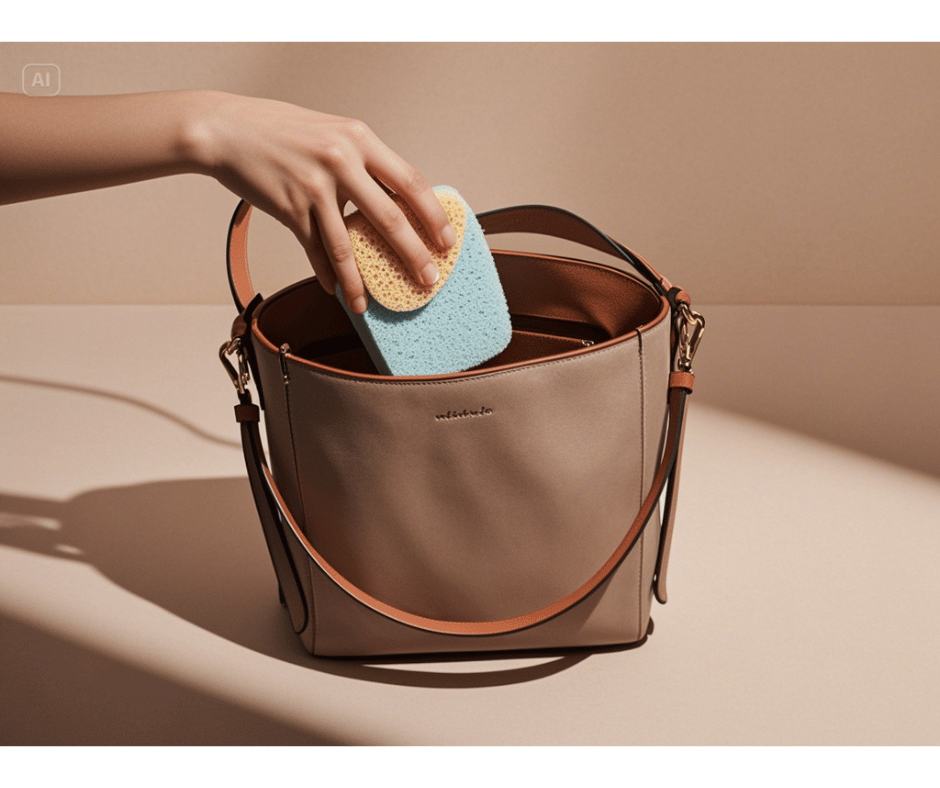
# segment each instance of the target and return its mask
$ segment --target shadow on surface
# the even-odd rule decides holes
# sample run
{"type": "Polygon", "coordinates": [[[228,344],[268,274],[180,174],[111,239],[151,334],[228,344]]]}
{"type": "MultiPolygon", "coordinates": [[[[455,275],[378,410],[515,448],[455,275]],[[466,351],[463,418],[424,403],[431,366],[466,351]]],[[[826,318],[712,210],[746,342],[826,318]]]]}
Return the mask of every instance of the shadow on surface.
{"type": "Polygon", "coordinates": [[[575,666],[595,654],[628,651],[642,646],[653,631],[653,623],[650,619],[647,636],[635,643],[616,646],[488,653],[484,652],[459,655],[424,655],[380,658],[365,660],[339,659],[332,660],[318,659],[315,668],[322,672],[371,682],[437,689],[457,689],[505,686],[549,677],[575,666]],[[508,660],[541,660],[538,664],[509,668],[498,667],[491,671],[479,670],[454,672],[432,669],[436,666],[447,664],[504,663],[508,660]]]}
{"type": "MultiPolygon", "coordinates": [[[[532,654],[539,662],[506,668],[506,662],[496,657],[476,657],[466,670],[448,672],[431,665],[391,665],[312,658],[303,648],[277,598],[277,588],[245,478],[157,482],[91,491],[64,502],[0,494],[0,544],[64,560],[86,562],[121,587],[206,630],[259,653],[327,675],[391,685],[453,689],[503,686],[546,678],[579,664],[590,655],[586,652],[561,655],[532,654]]],[[[0,617],[0,744],[98,745],[131,744],[152,745],[343,744],[328,735],[303,731],[254,711],[17,622],[0,617]]]]}
{"type": "Polygon", "coordinates": [[[88,563],[121,587],[206,630],[265,655],[304,665],[308,660],[277,600],[277,588],[246,479],[223,478],[156,482],[93,490],[61,502],[0,493],[0,544],[58,558],[88,563]]]}
{"type": "Polygon", "coordinates": [[[594,652],[516,653],[506,657],[483,654],[464,659],[445,656],[404,660],[362,661],[313,658],[303,648],[277,598],[277,587],[246,478],[223,478],[155,482],[89,491],[63,502],[0,493],[0,544],[60,559],[86,562],[123,588],[204,629],[261,654],[332,675],[375,682],[422,687],[472,688],[525,682],[547,677],[580,663],[594,652]],[[504,658],[538,658],[539,665],[468,672],[433,672],[424,668],[411,669],[400,663],[469,661],[495,663],[504,658]]]}
{"type": "Polygon", "coordinates": [[[122,745],[155,746],[338,745],[346,743],[326,735],[302,731],[272,718],[161,677],[6,618],[0,617],[0,730],[0,746],[95,746],[122,745]]]}

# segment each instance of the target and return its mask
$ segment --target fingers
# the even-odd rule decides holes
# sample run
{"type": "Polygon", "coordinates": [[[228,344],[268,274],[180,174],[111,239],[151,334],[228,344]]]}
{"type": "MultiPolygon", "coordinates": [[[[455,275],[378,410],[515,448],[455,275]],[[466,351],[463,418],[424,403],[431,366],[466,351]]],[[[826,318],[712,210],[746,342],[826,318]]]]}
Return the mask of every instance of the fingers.
{"type": "Polygon", "coordinates": [[[449,249],[456,241],[456,234],[437,196],[422,174],[410,165],[403,162],[399,165],[395,165],[385,156],[379,158],[377,165],[371,170],[374,176],[384,183],[407,202],[440,250],[449,249]]]}
{"type": "Polygon", "coordinates": [[[456,241],[456,234],[444,210],[428,182],[420,172],[382,144],[376,138],[370,149],[370,155],[366,160],[366,167],[373,176],[403,198],[414,211],[421,223],[441,250],[449,249],[456,241]]]}
{"type": "MultiPolygon", "coordinates": [[[[445,251],[456,243],[456,234],[442,206],[424,176],[415,168],[385,146],[379,139],[360,123],[353,123],[353,134],[360,138],[360,148],[364,153],[365,168],[372,177],[404,199],[438,248],[445,251]]],[[[432,272],[423,273],[431,259],[424,244],[390,198],[383,199],[375,192],[370,190],[374,202],[357,205],[392,246],[418,281],[431,285],[437,279],[428,277],[432,272]]],[[[365,192],[369,185],[363,184],[361,189],[365,192]]]]}
{"type": "MultiPolygon", "coordinates": [[[[319,231],[318,247],[312,250],[326,255],[332,277],[320,280],[329,293],[338,284],[346,304],[353,312],[360,314],[366,311],[368,300],[365,287],[360,276],[349,235],[338,206],[334,200],[329,206],[322,209],[315,208],[315,221],[319,231]]],[[[317,265],[312,256],[311,257],[316,272],[317,265]]]]}
{"type": "MultiPolygon", "coordinates": [[[[362,184],[354,201],[361,212],[386,240],[397,254],[416,281],[426,286],[433,285],[439,277],[439,273],[430,251],[410,223],[400,207],[375,181],[369,178],[367,183],[362,184]]],[[[432,199],[437,201],[432,192],[432,199]]]]}
{"type": "MultiPolygon", "coordinates": [[[[314,229],[311,235],[304,237],[298,236],[307,253],[309,261],[314,270],[318,282],[328,294],[335,295],[337,277],[320,239],[319,233],[314,229]]],[[[310,222],[315,225],[315,221],[311,215],[310,222]]]]}
{"type": "Polygon", "coordinates": [[[307,225],[301,237],[319,281],[327,292],[334,292],[338,284],[346,304],[353,312],[362,313],[367,308],[368,296],[357,267],[351,242],[342,214],[342,206],[348,201],[352,202],[389,243],[416,281],[430,287],[439,279],[439,273],[430,251],[403,212],[386,190],[386,185],[407,203],[433,242],[443,251],[456,243],[456,235],[440,202],[421,173],[387,148],[371,131],[355,120],[339,124],[344,131],[334,138],[318,158],[318,172],[313,180],[317,187],[306,190],[310,208],[303,224],[307,225]]]}

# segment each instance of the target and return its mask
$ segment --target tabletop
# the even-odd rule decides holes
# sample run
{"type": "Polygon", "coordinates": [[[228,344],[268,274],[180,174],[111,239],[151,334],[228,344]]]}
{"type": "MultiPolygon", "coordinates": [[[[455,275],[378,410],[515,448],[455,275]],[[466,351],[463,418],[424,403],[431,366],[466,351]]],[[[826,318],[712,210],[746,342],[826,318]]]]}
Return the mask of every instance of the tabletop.
{"type": "Polygon", "coordinates": [[[4,414],[0,472],[0,744],[534,744],[630,745],[681,744],[937,744],[940,740],[940,576],[934,561],[940,550],[940,477],[771,422],[692,396],[667,606],[654,605],[655,632],[642,647],[622,652],[392,664],[325,660],[309,657],[293,634],[275,582],[252,503],[232,412],[234,392],[215,355],[233,318],[232,308],[210,306],[0,306],[0,405],[4,414]]]}

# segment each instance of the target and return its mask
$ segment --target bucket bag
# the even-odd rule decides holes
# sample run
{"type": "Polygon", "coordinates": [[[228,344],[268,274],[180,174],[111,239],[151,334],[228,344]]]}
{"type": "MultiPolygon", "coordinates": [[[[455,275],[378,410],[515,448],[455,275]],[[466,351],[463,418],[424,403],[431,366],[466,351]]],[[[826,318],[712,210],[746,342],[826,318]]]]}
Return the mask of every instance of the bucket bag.
{"type": "Polygon", "coordinates": [[[238,314],[219,355],[239,395],[235,408],[251,487],[289,621],[308,651],[316,656],[366,658],[383,656],[614,647],[643,643],[651,630],[651,599],[666,603],[666,572],[675,517],[686,405],[694,380],[690,364],[705,325],[684,290],[673,285],[641,258],[571,212],[547,206],[520,206],[477,215],[487,239],[502,233],[547,235],[580,244],[610,256],[616,266],[532,252],[492,251],[511,316],[512,340],[502,353],[477,368],[447,375],[399,377],[378,374],[342,307],[310,277],[265,298],[254,292],[249,273],[246,239],[252,207],[243,201],[235,211],[228,236],[228,274],[238,314]],[[263,412],[267,449],[260,432],[263,412]]]}

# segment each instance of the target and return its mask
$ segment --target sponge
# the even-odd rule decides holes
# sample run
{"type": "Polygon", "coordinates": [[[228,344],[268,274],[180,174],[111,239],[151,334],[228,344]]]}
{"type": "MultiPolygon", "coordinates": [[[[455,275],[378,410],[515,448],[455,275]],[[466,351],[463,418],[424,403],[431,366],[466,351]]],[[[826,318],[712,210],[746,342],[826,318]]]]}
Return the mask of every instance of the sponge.
{"type": "Polygon", "coordinates": [[[438,250],[409,206],[397,195],[393,198],[428,247],[440,273],[438,281],[428,288],[414,280],[400,259],[378,232],[359,211],[350,215],[346,220],[358,267],[370,296],[367,311],[360,315],[349,310],[339,288],[336,293],[378,370],[385,375],[406,376],[444,374],[467,370],[495,356],[505,349],[511,338],[511,326],[508,308],[492,256],[478,221],[462,197],[451,187],[437,187],[435,191],[457,234],[457,243],[446,252],[438,250]]]}

